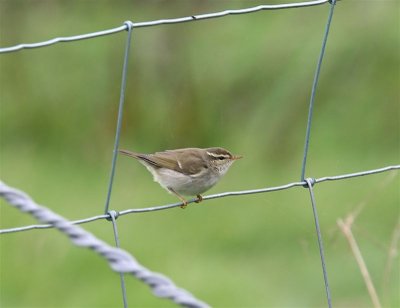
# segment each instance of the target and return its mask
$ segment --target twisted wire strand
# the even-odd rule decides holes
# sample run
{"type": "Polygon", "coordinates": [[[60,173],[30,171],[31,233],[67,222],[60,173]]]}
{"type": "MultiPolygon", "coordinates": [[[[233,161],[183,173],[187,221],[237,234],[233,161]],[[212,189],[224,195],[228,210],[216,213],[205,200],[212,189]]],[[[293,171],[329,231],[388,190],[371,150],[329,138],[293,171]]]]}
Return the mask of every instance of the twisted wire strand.
{"type": "Polygon", "coordinates": [[[73,36],[63,37],[59,37],[48,40],[35,43],[24,43],[9,47],[0,48],[0,53],[6,53],[18,51],[24,49],[30,49],[48,46],[62,42],[68,42],[94,38],[113,34],[127,30],[131,27],[136,28],[179,23],[222,17],[230,15],[235,15],[252,13],[265,10],[273,10],[295,8],[306,7],[320,5],[327,3],[330,0],[315,0],[317,1],[312,1],[293,3],[269,5],[261,5],[254,7],[239,9],[226,10],[220,12],[203,14],[184,17],[180,18],[164,19],[152,21],[138,22],[137,23],[131,22],[125,22],[124,25],[114,28],[90,33],[73,36]]]}
{"type": "Polygon", "coordinates": [[[11,205],[17,208],[21,211],[31,215],[41,222],[50,224],[69,237],[74,244],[81,247],[88,248],[92,250],[106,259],[113,270],[120,273],[129,273],[141,280],[151,288],[154,295],[163,298],[167,298],[180,305],[188,307],[209,307],[207,304],[195,298],[192,294],[185,290],[176,286],[170,279],[161,274],[153,272],[143,266],[131,255],[126,251],[122,249],[113,247],[97,238],[89,232],[78,226],[74,225],[69,221],[45,207],[34,202],[28,195],[21,191],[8,186],[0,181],[0,196],[6,200],[11,205]]]}
{"type": "MultiPolygon", "coordinates": [[[[302,182],[295,182],[279,186],[258,189],[227,192],[203,196],[203,201],[225,197],[247,195],[279,191],[301,186],[304,187],[308,187],[306,181],[302,182]]],[[[400,165],[393,165],[386,167],[364,171],[333,176],[328,176],[315,179],[315,184],[331,181],[335,181],[371,175],[400,169],[400,165]]],[[[182,202],[164,205],[144,208],[129,209],[117,212],[117,216],[121,216],[136,213],[144,213],[169,209],[181,206],[182,202]]],[[[32,225],[0,230],[0,234],[10,233],[30,230],[35,229],[45,229],[55,227],[51,224],[42,224],[38,225],[32,225]]],[[[82,224],[110,218],[110,214],[104,214],[78,220],[70,221],[71,224],[82,224]]],[[[188,200],[188,203],[193,203],[196,199],[188,200]]]]}

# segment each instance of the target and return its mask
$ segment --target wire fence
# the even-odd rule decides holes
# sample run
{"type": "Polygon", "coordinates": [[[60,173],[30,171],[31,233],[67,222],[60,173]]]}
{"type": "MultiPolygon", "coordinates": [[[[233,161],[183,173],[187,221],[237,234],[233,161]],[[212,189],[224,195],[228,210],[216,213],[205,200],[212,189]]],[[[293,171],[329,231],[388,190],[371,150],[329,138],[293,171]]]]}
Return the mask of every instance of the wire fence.
{"type": "MultiPolygon", "coordinates": [[[[189,307],[209,307],[206,303],[197,299],[189,292],[176,286],[170,279],[161,274],[153,272],[140,265],[132,255],[120,248],[117,224],[117,217],[134,213],[144,213],[170,209],[182,205],[182,203],[176,203],[146,208],[129,209],[117,212],[109,209],[114,180],[123,113],[132,35],[132,30],[136,28],[196,21],[233,15],[253,13],[265,10],[272,10],[297,8],[329,4],[329,11],[321,48],[312,85],[309,106],[300,181],[290,183],[280,186],[220,193],[203,197],[204,201],[217,198],[264,193],[290,189],[296,187],[306,187],[309,191],[316,230],[328,307],[332,306],[322,238],[319,223],[315,198],[313,190],[314,185],[328,181],[334,181],[376,174],[400,169],[400,165],[387,166],[382,168],[347,174],[317,178],[306,178],[306,169],[315,96],[335,6],[337,0],[320,0],[316,1],[271,5],[261,5],[244,9],[230,10],[214,13],[191,16],[173,19],[166,19],[136,23],[127,21],[121,26],[112,29],[68,37],[59,37],[46,41],[0,48],[0,53],[8,53],[28,49],[48,46],[62,42],[70,42],[107,35],[111,35],[123,31],[127,31],[122,74],[118,114],[113,154],[106,200],[104,210],[104,214],[73,221],[68,220],[46,208],[36,203],[24,193],[0,181],[0,196],[10,204],[18,209],[35,217],[41,224],[18,227],[0,230],[0,235],[37,229],[55,228],[67,235],[74,244],[81,247],[88,248],[105,258],[112,269],[121,274],[121,287],[124,307],[128,307],[124,277],[124,274],[131,274],[148,285],[156,296],[169,299],[178,304],[189,307]],[[116,248],[112,247],[76,225],[92,222],[101,219],[106,219],[112,222],[116,248]]],[[[196,200],[189,200],[189,204],[196,200]]]]}
{"type": "MultiPolygon", "coordinates": [[[[226,192],[203,196],[203,201],[214,199],[227,197],[249,195],[274,192],[285,190],[297,187],[308,187],[307,180],[300,182],[294,182],[279,186],[256,189],[236,191],[226,192]]],[[[359,172],[334,176],[331,176],[314,179],[310,178],[312,185],[329,181],[335,181],[348,179],[371,175],[400,169],[400,165],[395,165],[393,166],[389,166],[382,168],[359,172]]],[[[114,211],[116,218],[130,214],[134,214],[166,210],[182,206],[181,202],[144,208],[127,209],[122,211],[114,211]]],[[[0,229],[0,234],[20,232],[36,229],[43,229],[54,228],[54,225],[50,224],[35,224],[26,226],[4,229],[0,229]]],[[[69,221],[73,224],[83,224],[104,219],[111,220],[111,213],[105,213],[107,214],[97,215],[77,220],[69,221]]],[[[196,199],[188,200],[188,204],[196,202],[197,198],[196,199]]],[[[0,197],[2,194],[0,191],[0,197]]]]}
{"type": "MultiPolygon", "coordinates": [[[[21,191],[11,188],[0,182],[0,194],[8,203],[16,207],[21,211],[30,214],[40,221],[49,223],[68,236],[75,245],[91,249],[106,259],[113,270],[122,273],[128,273],[133,275],[151,287],[156,296],[168,298],[179,304],[191,307],[208,307],[206,304],[196,299],[188,292],[178,287],[168,278],[160,274],[152,272],[142,266],[128,253],[121,249],[112,247],[106,243],[98,239],[90,233],[84,230],[80,227],[72,224],[64,218],[48,209],[37,204],[29,197],[21,191]]],[[[115,216],[115,212],[111,211],[110,214],[115,233],[115,238],[118,239],[115,216]]],[[[126,298],[124,295],[124,302],[126,306],[126,298]]]]}
{"type": "Polygon", "coordinates": [[[172,24],[203,20],[207,19],[224,17],[230,15],[248,14],[265,10],[272,10],[296,8],[307,7],[325,4],[329,2],[329,0],[319,0],[315,1],[303,2],[286,4],[264,5],[259,5],[259,6],[242,9],[232,10],[227,10],[220,12],[190,16],[179,18],[140,22],[136,23],[129,21],[124,22],[122,26],[106,30],[85,34],[67,37],[59,37],[42,42],[27,44],[20,44],[15,46],[0,48],[0,53],[4,53],[18,51],[23,49],[27,49],[43,47],[62,42],[69,42],[93,38],[113,34],[127,30],[130,28],[135,28],[155,26],[159,25],[172,24]]]}

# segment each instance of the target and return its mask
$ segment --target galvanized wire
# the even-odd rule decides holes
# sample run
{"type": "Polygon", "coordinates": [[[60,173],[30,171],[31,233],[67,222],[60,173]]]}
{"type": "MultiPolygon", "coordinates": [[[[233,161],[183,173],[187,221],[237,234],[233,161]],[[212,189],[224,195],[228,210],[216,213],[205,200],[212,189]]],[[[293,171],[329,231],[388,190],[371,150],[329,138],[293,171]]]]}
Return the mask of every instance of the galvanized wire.
{"type": "Polygon", "coordinates": [[[311,201],[315,223],[317,236],[318,237],[319,251],[320,255],[323,274],[327,300],[329,308],[333,307],[332,306],[331,301],[330,291],[327,272],[326,267],[322,237],[319,225],[319,221],[317,213],[317,209],[312,187],[314,182],[309,179],[305,179],[306,164],[308,153],[310,138],[311,127],[315,97],[317,87],[321,68],[325,52],[329,32],[335,5],[337,0],[330,0],[330,8],[323,38],[322,45],[320,53],[318,60],[313,82],[312,86],[307,123],[306,133],[303,158],[301,172],[301,181],[306,181],[310,194],[311,201]]]}
{"type": "Polygon", "coordinates": [[[267,10],[274,10],[296,8],[307,7],[325,4],[329,0],[316,0],[318,1],[313,1],[293,3],[269,5],[261,5],[249,8],[228,10],[214,13],[195,15],[179,18],[157,20],[153,21],[137,22],[138,23],[130,22],[125,22],[124,25],[111,29],[84,34],[74,36],[53,38],[53,39],[35,43],[25,43],[9,47],[0,48],[0,53],[5,53],[18,51],[24,49],[38,48],[48,46],[62,42],[68,42],[94,38],[102,36],[114,34],[125,30],[129,30],[130,27],[133,28],[147,27],[160,25],[181,23],[223,17],[231,15],[247,14],[267,10]]]}
{"type": "MultiPolygon", "coordinates": [[[[248,195],[273,192],[285,190],[297,187],[307,187],[307,181],[295,182],[279,186],[257,189],[245,190],[226,192],[203,196],[203,202],[208,200],[227,197],[248,195]]],[[[335,181],[348,179],[377,174],[385,172],[398,170],[400,169],[400,165],[394,165],[381,168],[346,174],[316,178],[314,185],[320,183],[331,181],[335,181]]],[[[168,210],[173,208],[180,207],[182,202],[143,208],[129,209],[117,212],[117,216],[124,216],[130,214],[137,214],[157,211],[168,210]]],[[[19,232],[37,229],[42,229],[53,228],[54,226],[50,224],[41,224],[39,225],[32,225],[6,229],[0,229],[0,234],[19,232]]],[[[107,214],[93,216],[88,218],[70,221],[73,224],[83,224],[105,219],[110,219],[110,215],[107,214]]],[[[193,203],[198,199],[188,200],[188,203],[193,203]]]]}
{"type": "MultiPolygon", "coordinates": [[[[115,242],[117,248],[120,248],[120,244],[116,220],[119,214],[115,211],[113,210],[108,212],[109,216],[108,221],[109,219],[112,223],[115,242]]],[[[123,300],[124,308],[127,308],[128,306],[126,290],[124,275],[124,273],[120,272],[120,281],[122,294],[123,300]]]]}
{"type": "Polygon", "coordinates": [[[116,163],[118,151],[120,136],[122,121],[123,109],[125,98],[125,92],[126,88],[128,67],[129,59],[129,55],[131,43],[132,33],[132,28],[129,22],[125,22],[128,27],[128,33],[126,41],[124,56],[124,60],[123,64],[121,85],[120,92],[120,96],[118,113],[116,131],[114,145],[112,160],[112,163],[106,200],[104,213],[107,213],[109,210],[109,206],[112,190],[115,173],[116,163]]]}
{"type": "MultiPolygon", "coordinates": [[[[301,186],[309,189],[316,229],[328,304],[331,308],[331,299],[325,262],[323,245],[313,188],[314,185],[325,181],[340,180],[400,169],[400,165],[390,166],[378,169],[316,179],[305,178],[305,173],[310,140],[311,127],[315,98],[322,62],[324,55],[336,0],[320,0],[307,2],[273,5],[264,5],[238,10],[230,10],[214,13],[190,16],[186,17],[134,23],[130,21],[126,21],[123,26],[107,30],[69,37],[59,37],[51,40],[30,44],[22,44],[10,47],[0,48],[0,53],[12,52],[28,48],[35,48],[49,46],[61,42],[68,42],[104,36],[128,30],[128,34],[125,49],[118,114],[117,124],[110,176],[104,214],[71,222],[43,207],[36,204],[27,196],[18,190],[11,188],[0,182],[0,196],[6,199],[9,203],[34,216],[41,222],[48,222],[47,224],[27,226],[0,230],[0,234],[55,227],[70,237],[74,244],[92,249],[106,258],[112,268],[121,274],[121,287],[123,295],[124,307],[128,307],[125,284],[123,273],[131,273],[149,285],[157,296],[169,298],[176,303],[190,307],[209,307],[204,303],[199,301],[186,291],[178,288],[167,278],[159,274],[153,273],[138,264],[134,258],[121,249],[110,247],[79,227],[73,225],[95,221],[104,218],[112,221],[116,246],[120,247],[116,218],[120,216],[135,213],[143,213],[169,209],[180,206],[182,203],[176,203],[140,209],[130,209],[119,212],[109,210],[117,157],[127,77],[127,71],[132,32],[133,28],[136,28],[195,21],[232,15],[250,13],[265,10],[272,10],[305,7],[323,4],[329,2],[330,9],[312,86],[310,99],[303,158],[301,169],[301,181],[275,187],[229,192],[205,196],[203,200],[226,197],[272,192],[301,186]]],[[[196,199],[188,201],[192,203],[196,199]]]]}
{"type": "Polygon", "coordinates": [[[112,269],[117,272],[130,274],[141,280],[150,287],[156,296],[169,299],[177,304],[189,307],[209,307],[207,304],[197,299],[189,292],[176,286],[170,279],[161,274],[153,272],[138,263],[136,259],[126,251],[119,248],[115,248],[97,238],[92,234],[79,226],[73,225],[71,222],[47,208],[34,202],[28,195],[17,189],[8,186],[0,181],[0,196],[6,200],[11,205],[23,212],[31,215],[41,222],[50,224],[66,235],[75,245],[93,250],[96,253],[106,259],[112,269]]]}
{"type": "Polygon", "coordinates": [[[315,180],[310,178],[306,179],[306,180],[310,195],[311,202],[316,230],[319,248],[319,250],[321,261],[325,286],[326,293],[328,305],[329,308],[332,308],[330,291],[326,266],[324,253],[323,242],[320,228],[318,216],[317,211],[315,198],[313,190],[313,185],[315,184],[315,180]]]}
{"type": "Polygon", "coordinates": [[[327,23],[325,29],[322,45],[320,53],[318,60],[313,82],[312,87],[310,99],[308,116],[307,120],[307,124],[305,141],[303,158],[301,172],[301,176],[300,178],[303,182],[305,179],[306,164],[308,155],[309,145],[310,140],[311,126],[313,114],[314,103],[315,99],[316,91],[319,79],[319,76],[325,52],[328,36],[333,15],[334,9],[337,0],[331,0],[330,2],[331,4],[327,23]]]}
{"type": "MultiPolygon", "coordinates": [[[[132,37],[132,26],[130,22],[125,22],[128,28],[128,32],[125,45],[124,58],[122,72],[122,76],[121,83],[119,104],[115,137],[111,168],[106,200],[104,212],[109,214],[111,219],[109,219],[112,223],[116,247],[120,248],[120,244],[119,239],[116,219],[118,214],[114,211],[109,211],[109,208],[111,197],[114,179],[116,166],[118,151],[121,129],[123,112],[123,108],[125,100],[125,93],[127,80],[129,57],[130,59],[130,49],[132,37]]],[[[124,273],[120,272],[120,282],[124,307],[127,308],[128,306],[125,282],[124,273]]]]}

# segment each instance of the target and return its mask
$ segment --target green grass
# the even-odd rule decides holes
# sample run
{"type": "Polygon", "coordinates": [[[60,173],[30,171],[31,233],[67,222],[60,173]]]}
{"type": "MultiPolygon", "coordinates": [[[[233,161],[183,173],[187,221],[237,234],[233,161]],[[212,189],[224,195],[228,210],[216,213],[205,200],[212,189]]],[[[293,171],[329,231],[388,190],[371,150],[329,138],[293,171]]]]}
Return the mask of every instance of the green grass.
{"type": "MultiPolygon", "coordinates": [[[[118,223],[122,246],[137,257],[141,263],[172,278],[176,283],[216,306],[324,306],[324,292],[313,222],[307,191],[302,188],[274,193],[213,200],[197,205],[189,206],[186,210],[176,209],[148,214],[139,214],[120,217],[118,223]]],[[[7,307],[41,306],[87,307],[92,306],[120,306],[120,294],[117,275],[113,274],[105,262],[91,252],[73,247],[65,237],[52,230],[37,230],[1,236],[2,303],[7,307]],[[21,288],[28,290],[21,297],[21,288]],[[41,292],[48,292],[52,296],[44,296],[41,292]]],[[[388,247],[392,230],[396,223],[398,211],[397,189],[399,178],[388,173],[345,181],[319,184],[315,190],[325,242],[328,270],[330,274],[333,298],[338,302],[351,300],[361,305],[369,303],[360,273],[343,237],[335,228],[335,219],[344,216],[362,201],[366,206],[355,226],[368,230],[367,236],[362,232],[354,231],[380,292],[387,252],[383,247],[388,247]]],[[[81,218],[102,213],[108,167],[95,170],[72,164],[63,166],[62,180],[48,181],[57,173],[46,159],[36,161],[34,168],[18,155],[4,155],[9,158],[6,166],[20,166],[13,172],[4,167],[2,172],[9,175],[8,183],[22,188],[32,194],[35,200],[72,219],[81,218]],[[18,181],[18,175],[29,170],[36,175],[34,184],[28,179],[18,181]]],[[[132,175],[121,179],[123,172],[118,169],[116,185],[112,201],[113,208],[122,209],[149,206],[176,201],[168,195],[138,166],[135,177],[140,175],[141,182],[132,180],[132,175]]],[[[148,289],[128,276],[127,283],[129,303],[133,306],[165,306],[166,302],[153,299],[148,289]]],[[[29,224],[33,221],[2,204],[2,228],[29,224]]],[[[105,241],[113,243],[111,225],[104,220],[83,226],[105,241]]],[[[240,170],[233,170],[214,191],[241,188],[240,170]]],[[[395,306],[397,301],[395,292],[398,280],[395,273],[398,268],[397,264],[392,274],[388,306],[395,306]]],[[[253,175],[262,182],[262,173],[253,175]]],[[[128,166],[121,159],[120,164],[128,166]]]]}
{"type": "MultiPolygon", "coordinates": [[[[245,157],[234,165],[224,179],[208,193],[276,186],[299,180],[309,95],[327,13],[327,6],[305,9],[260,13],[199,22],[134,30],[120,148],[146,152],[189,146],[223,146],[245,157]]],[[[72,220],[101,214],[104,208],[110,168],[120,83],[125,33],[112,36],[0,56],[0,173],[3,181],[28,193],[39,203],[72,220]]],[[[326,307],[326,302],[313,218],[308,191],[301,186],[280,192],[217,199],[179,209],[123,216],[118,219],[121,245],[146,267],[169,276],[174,282],[215,307],[326,307]]],[[[317,93],[306,176],[318,178],[399,164],[399,4],[394,1],[340,1],[336,8],[317,93]]],[[[315,194],[324,241],[327,267],[334,307],[363,307],[372,305],[360,272],[346,241],[335,224],[357,206],[365,204],[353,230],[384,308],[400,306],[398,257],[395,262],[387,285],[383,283],[388,250],[393,231],[399,218],[399,172],[390,172],[375,175],[315,185],[315,194]]],[[[119,278],[102,259],[90,251],[72,246],[66,237],[54,230],[36,230],[0,236],[0,307],[122,307],[119,278]]],[[[114,27],[129,19],[136,21],[182,16],[252,5],[248,2],[173,2],[157,5],[121,2],[118,6],[106,1],[91,2],[1,1],[1,47],[114,27]]],[[[157,185],[142,165],[122,156],[117,165],[111,208],[120,210],[165,204],[178,201],[157,185]]],[[[171,303],[154,297],[146,286],[132,277],[126,277],[128,300],[130,307],[175,307],[171,303]]],[[[33,219],[0,202],[0,229],[36,223],[33,219]]],[[[82,226],[113,246],[112,225],[106,221],[97,221],[82,226]]]]}

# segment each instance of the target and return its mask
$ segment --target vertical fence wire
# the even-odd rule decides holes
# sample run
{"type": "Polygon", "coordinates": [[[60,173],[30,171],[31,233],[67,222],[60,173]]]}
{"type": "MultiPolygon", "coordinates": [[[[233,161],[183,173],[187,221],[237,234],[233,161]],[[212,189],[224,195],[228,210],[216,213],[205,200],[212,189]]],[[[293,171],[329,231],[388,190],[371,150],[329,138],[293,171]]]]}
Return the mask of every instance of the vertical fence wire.
{"type": "MultiPolygon", "coordinates": [[[[120,248],[120,244],[117,226],[116,219],[118,217],[118,213],[115,211],[113,210],[108,213],[110,217],[109,220],[111,220],[113,228],[114,237],[116,246],[118,248],[120,248]]],[[[120,281],[122,294],[123,300],[124,308],[127,308],[128,306],[126,290],[124,275],[123,271],[119,273],[120,277],[120,281]]]]}
{"type": "Polygon", "coordinates": [[[304,151],[301,173],[301,181],[304,181],[305,179],[306,164],[307,160],[309,146],[311,127],[315,97],[317,87],[319,78],[319,76],[326,47],[328,36],[333,15],[334,9],[337,0],[330,0],[330,9],[328,17],[328,20],[326,25],[321,49],[317,64],[313,82],[312,87],[310,99],[308,116],[307,123],[304,151]]]}
{"type": "Polygon", "coordinates": [[[310,138],[311,127],[315,97],[317,87],[322,63],[324,56],[327,43],[328,36],[333,16],[334,8],[337,0],[330,0],[330,8],[323,38],[320,54],[318,60],[313,82],[311,92],[306,132],[303,158],[301,170],[301,181],[306,181],[310,194],[311,201],[313,212],[319,248],[319,252],[320,256],[324,280],[326,295],[329,308],[332,308],[330,291],[324,253],[323,243],[322,238],[314,195],[312,186],[316,182],[310,179],[305,179],[306,164],[307,160],[310,138]]]}
{"type": "Polygon", "coordinates": [[[112,163],[109,182],[105,207],[104,214],[108,213],[113,184],[115,172],[119,143],[121,127],[122,123],[123,109],[125,97],[126,84],[127,78],[128,66],[130,49],[132,33],[132,22],[127,21],[124,23],[127,27],[127,31],[128,31],[125,48],[124,59],[122,73],[119,105],[117,122],[115,139],[112,159],[112,163]]]}
{"type": "MultiPolygon", "coordinates": [[[[109,207],[113,184],[115,173],[117,157],[122,121],[124,101],[125,101],[125,94],[127,78],[128,68],[130,50],[132,34],[132,24],[129,20],[124,23],[127,27],[127,32],[128,30],[125,46],[123,67],[122,70],[122,76],[120,92],[120,96],[118,112],[116,132],[113,152],[111,169],[106,201],[105,208],[104,212],[110,214],[114,235],[116,247],[120,248],[119,236],[118,235],[116,220],[116,211],[109,211],[109,207]]],[[[125,282],[124,277],[124,273],[120,272],[120,282],[123,300],[124,308],[128,307],[125,282]]]]}
{"type": "MultiPolygon", "coordinates": [[[[122,121],[124,101],[125,101],[125,94],[127,78],[130,48],[131,44],[132,32],[132,23],[128,21],[124,23],[127,27],[127,32],[128,30],[125,46],[123,67],[122,70],[122,76],[120,92],[120,96],[118,112],[116,132],[113,152],[111,169],[107,195],[104,212],[110,214],[114,235],[116,247],[120,248],[120,244],[119,239],[116,221],[116,211],[109,211],[109,207],[115,173],[117,157],[122,121]]],[[[123,300],[124,308],[128,307],[125,282],[124,277],[124,273],[120,272],[120,282],[123,300]]]]}
{"type": "Polygon", "coordinates": [[[324,280],[326,294],[328,305],[329,308],[331,308],[332,307],[331,300],[330,288],[329,287],[328,278],[324,254],[323,242],[320,228],[315,199],[313,189],[313,185],[315,184],[315,180],[313,179],[306,179],[306,180],[310,195],[316,230],[319,248],[319,250],[321,261],[324,280]]]}

